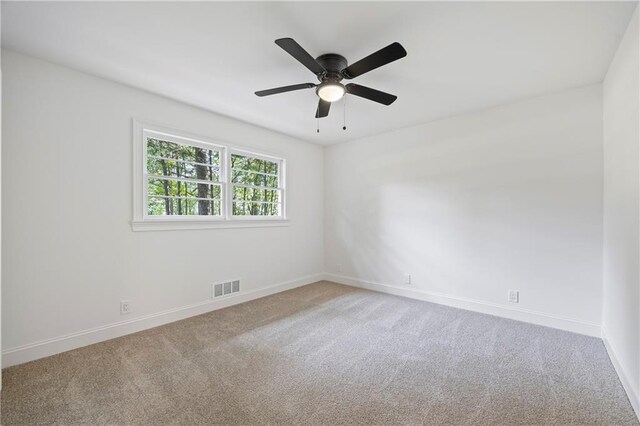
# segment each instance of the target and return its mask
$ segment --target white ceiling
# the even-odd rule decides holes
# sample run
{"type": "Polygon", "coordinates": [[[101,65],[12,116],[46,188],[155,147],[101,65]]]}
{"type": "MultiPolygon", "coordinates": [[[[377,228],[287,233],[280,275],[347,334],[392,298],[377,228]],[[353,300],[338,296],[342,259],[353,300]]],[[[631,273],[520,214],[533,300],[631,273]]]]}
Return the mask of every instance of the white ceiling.
{"type": "Polygon", "coordinates": [[[350,140],[529,97],[601,81],[637,2],[548,2],[310,3],[268,3],[78,2],[66,3],[2,2],[2,46],[30,54],[307,140],[324,144],[350,140]],[[342,130],[342,104],[334,105],[329,117],[320,121],[321,133],[317,135],[314,115],[318,100],[312,89],[260,98],[253,91],[284,85],[315,81],[315,76],[272,42],[280,37],[293,37],[314,56],[330,52],[340,53],[352,63],[396,40],[408,50],[407,57],[352,80],[358,83],[398,95],[398,100],[389,108],[351,95],[347,102],[347,131],[342,130]]]}

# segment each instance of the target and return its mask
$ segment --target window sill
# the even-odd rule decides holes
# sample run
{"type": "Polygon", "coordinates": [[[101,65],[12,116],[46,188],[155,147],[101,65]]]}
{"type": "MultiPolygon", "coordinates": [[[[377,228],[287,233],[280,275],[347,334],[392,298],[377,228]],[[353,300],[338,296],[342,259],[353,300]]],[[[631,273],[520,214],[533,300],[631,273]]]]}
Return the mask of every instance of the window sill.
{"type": "Polygon", "coordinates": [[[247,228],[278,227],[290,226],[290,221],[286,219],[268,219],[266,220],[230,220],[226,221],[222,220],[218,221],[174,220],[166,220],[132,221],[131,226],[133,231],[164,231],[187,230],[247,228]]]}

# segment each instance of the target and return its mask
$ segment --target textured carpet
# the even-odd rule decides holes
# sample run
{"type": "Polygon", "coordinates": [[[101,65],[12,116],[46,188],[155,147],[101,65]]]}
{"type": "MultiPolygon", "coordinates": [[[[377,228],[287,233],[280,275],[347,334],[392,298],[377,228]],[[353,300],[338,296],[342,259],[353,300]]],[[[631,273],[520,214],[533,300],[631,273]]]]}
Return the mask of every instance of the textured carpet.
{"type": "Polygon", "coordinates": [[[2,394],[3,424],[317,424],[572,425],[638,425],[636,418],[600,340],[566,332],[325,282],[321,282],[175,323],[6,369],[2,394]]]}

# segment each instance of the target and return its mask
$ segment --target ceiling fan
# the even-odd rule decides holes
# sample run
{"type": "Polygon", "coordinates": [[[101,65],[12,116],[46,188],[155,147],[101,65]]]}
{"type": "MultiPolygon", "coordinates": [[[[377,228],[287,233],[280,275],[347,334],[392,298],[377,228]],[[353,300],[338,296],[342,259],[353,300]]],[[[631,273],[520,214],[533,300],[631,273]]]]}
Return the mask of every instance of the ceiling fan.
{"type": "Polygon", "coordinates": [[[347,60],[343,56],[333,53],[323,54],[315,59],[292,38],[275,39],[275,43],[314,73],[320,82],[319,84],[305,83],[258,91],[254,93],[260,97],[297,90],[315,88],[316,94],[320,97],[315,117],[320,118],[328,116],[331,103],[340,99],[347,93],[389,106],[396,100],[397,96],[353,83],[344,85],[340,82],[344,79],[351,79],[404,57],[408,54],[399,42],[395,42],[348,66],[347,60]]]}

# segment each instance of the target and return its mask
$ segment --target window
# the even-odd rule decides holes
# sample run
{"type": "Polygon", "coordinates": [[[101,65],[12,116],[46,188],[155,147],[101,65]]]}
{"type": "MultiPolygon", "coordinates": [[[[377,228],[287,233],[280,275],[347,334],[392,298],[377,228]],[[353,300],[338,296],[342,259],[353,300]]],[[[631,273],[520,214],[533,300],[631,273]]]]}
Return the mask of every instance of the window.
{"type": "Polygon", "coordinates": [[[276,225],[285,221],[284,159],[227,146],[179,132],[134,122],[134,219],[132,223],[134,230],[180,229],[220,227],[276,225]]]}
{"type": "Polygon", "coordinates": [[[232,216],[281,216],[282,206],[283,190],[280,186],[280,161],[262,158],[249,154],[231,153],[231,162],[232,202],[232,216]]]}
{"type": "Polygon", "coordinates": [[[163,136],[150,134],[145,137],[147,155],[146,156],[147,216],[222,216],[222,183],[220,177],[221,149],[206,149],[201,147],[175,143],[167,140],[163,136]]]}

